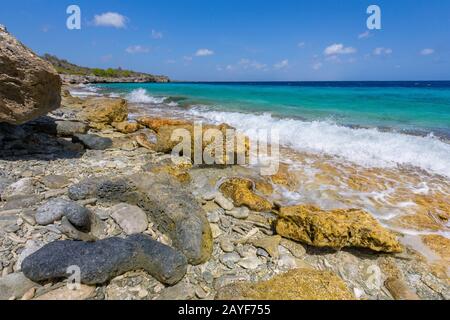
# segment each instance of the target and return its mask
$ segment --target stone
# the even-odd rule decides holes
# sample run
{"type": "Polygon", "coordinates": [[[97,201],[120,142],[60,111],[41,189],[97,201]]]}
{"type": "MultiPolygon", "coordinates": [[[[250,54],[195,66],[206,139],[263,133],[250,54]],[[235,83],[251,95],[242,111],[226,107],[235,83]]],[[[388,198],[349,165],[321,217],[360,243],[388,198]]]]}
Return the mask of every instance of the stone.
{"type": "Polygon", "coordinates": [[[83,232],[74,227],[69,221],[66,217],[63,217],[61,221],[61,226],[59,227],[60,231],[70,239],[75,240],[90,242],[96,241],[97,239],[95,236],[85,232],[83,232]]]}
{"type": "Polygon", "coordinates": [[[142,133],[141,134],[137,134],[135,138],[136,143],[141,147],[145,148],[149,150],[154,151],[155,149],[155,144],[151,143],[146,135],[147,134],[142,133]]]}
{"type": "Polygon", "coordinates": [[[159,297],[156,299],[161,300],[189,300],[195,297],[195,290],[193,286],[185,282],[181,282],[172,287],[167,288],[163,290],[159,297]]]}
{"type": "Polygon", "coordinates": [[[230,211],[226,211],[226,214],[235,218],[236,219],[244,220],[248,218],[250,214],[250,212],[248,208],[246,207],[242,207],[238,208],[234,208],[234,209],[230,211]]]}
{"type": "Polygon", "coordinates": [[[218,223],[220,220],[220,216],[218,212],[216,211],[211,211],[213,212],[208,212],[207,214],[207,218],[210,223],[218,223]]]}
{"type": "Polygon", "coordinates": [[[221,193],[218,193],[215,198],[214,200],[215,202],[216,203],[225,210],[230,211],[234,208],[233,202],[223,196],[221,193]]]}
{"type": "Polygon", "coordinates": [[[274,184],[282,186],[287,188],[290,190],[294,190],[298,188],[299,182],[295,179],[295,175],[289,170],[289,165],[282,163],[280,163],[277,173],[276,173],[270,177],[271,180],[274,184]]]}
{"type": "Polygon", "coordinates": [[[261,196],[260,196],[254,192],[254,184],[251,180],[240,178],[233,178],[225,181],[220,187],[220,191],[228,198],[232,199],[235,206],[239,207],[244,206],[248,207],[250,210],[260,212],[267,212],[272,210],[273,204],[269,201],[261,196]]]}
{"type": "Polygon", "coordinates": [[[104,130],[114,123],[118,123],[126,121],[128,117],[128,108],[127,101],[123,99],[103,98],[94,98],[88,99],[85,103],[85,107],[78,117],[83,121],[87,121],[90,127],[100,130],[104,130]]]}
{"type": "Polygon", "coordinates": [[[81,122],[75,121],[55,121],[56,127],[56,132],[58,136],[63,137],[70,137],[76,134],[85,134],[89,131],[89,126],[86,124],[81,122]]]}
{"type": "Polygon", "coordinates": [[[216,299],[225,301],[228,300],[354,300],[353,295],[342,280],[332,272],[326,271],[319,271],[307,269],[295,269],[286,273],[276,276],[269,280],[255,283],[249,282],[239,282],[231,284],[222,288],[217,292],[216,299]]]}
{"type": "Polygon", "coordinates": [[[202,195],[202,199],[206,201],[212,201],[216,198],[217,194],[217,191],[210,191],[208,192],[207,192],[202,195]]]}
{"type": "Polygon", "coordinates": [[[34,287],[29,290],[22,296],[21,300],[28,301],[34,298],[36,290],[36,287],[35,289],[34,287]]]}
{"type": "Polygon", "coordinates": [[[75,301],[86,300],[94,296],[96,290],[95,286],[89,286],[81,284],[80,287],[75,290],[72,290],[65,286],[59,288],[46,293],[34,299],[34,300],[55,301],[75,301]]]}
{"type": "Polygon", "coordinates": [[[420,300],[420,299],[414,291],[411,290],[403,280],[394,278],[388,278],[385,282],[385,286],[396,300],[420,300]]]}
{"type": "Polygon", "coordinates": [[[17,181],[18,182],[13,183],[6,187],[1,195],[1,199],[6,201],[11,200],[15,198],[28,196],[34,194],[35,190],[34,189],[34,183],[32,178],[23,178],[17,181]]]}
{"type": "Polygon", "coordinates": [[[279,256],[278,247],[282,238],[278,235],[274,235],[276,236],[262,238],[251,241],[251,242],[255,247],[264,249],[264,250],[268,252],[271,257],[276,258],[279,256]]]}
{"type": "Polygon", "coordinates": [[[161,127],[165,126],[169,126],[186,125],[191,123],[185,120],[169,119],[165,118],[145,117],[140,117],[136,120],[140,125],[144,126],[156,132],[158,132],[161,127]]]}
{"type": "Polygon", "coordinates": [[[11,298],[11,297],[18,298],[22,297],[26,292],[35,287],[39,287],[40,285],[32,281],[25,277],[23,273],[19,272],[20,273],[12,273],[7,275],[0,278],[0,300],[7,300],[11,298]]]}
{"type": "Polygon", "coordinates": [[[74,143],[80,143],[84,145],[87,149],[96,150],[105,150],[111,148],[113,144],[112,140],[109,138],[101,137],[97,135],[91,134],[75,134],[72,139],[74,143]]]}
{"type": "Polygon", "coordinates": [[[216,239],[221,236],[223,232],[222,231],[218,225],[216,224],[211,224],[210,226],[212,234],[213,239],[216,239]]]}
{"type": "Polygon", "coordinates": [[[136,206],[123,203],[116,205],[110,209],[112,213],[111,212],[111,216],[114,220],[121,228],[124,232],[128,235],[136,234],[144,232],[148,227],[148,223],[147,214],[140,208],[136,206]]]}
{"type": "Polygon", "coordinates": [[[34,240],[29,240],[27,241],[26,241],[24,249],[21,251],[18,257],[15,265],[15,269],[16,271],[20,271],[22,262],[29,256],[40,249],[43,246],[34,240]]]}
{"type": "Polygon", "coordinates": [[[118,131],[125,134],[129,134],[134,133],[140,129],[140,125],[137,123],[125,121],[121,122],[116,122],[112,123],[112,126],[118,131]]]}
{"type": "Polygon", "coordinates": [[[289,239],[318,247],[329,247],[339,249],[345,247],[367,248],[377,252],[398,253],[402,252],[402,248],[395,236],[389,231],[385,229],[368,213],[359,209],[346,209],[340,210],[324,211],[316,207],[307,205],[301,205],[299,206],[287,207],[281,208],[279,216],[275,223],[275,227],[277,234],[289,239]]]}
{"type": "Polygon", "coordinates": [[[173,285],[180,281],[187,272],[187,262],[185,257],[179,252],[144,235],[134,235],[125,239],[117,238],[110,238],[93,242],[65,241],[56,241],[48,244],[25,259],[22,264],[22,269],[26,277],[37,282],[59,279],[68,277],[67,268],[74,265],[79,267],[81,272],[81,283],[89,285],[102,284],[115,277],[130,271],[143,269],[162,283],[173,285]]]}
{"type": "Polygon", "coordinates": [[[90,211],[77,203],[66,199],[57,198],[49,200],[37,209],[35,217],[36,222],[41,225],[48,225],[54,222],[60,220],[64,216],[77,228],[81,230],[90,230],[90,211]]]}
{"type": "Polygon", "coordinates": [[[181,183],[188,183],[191,181],[191,177],[188,171],[192,168],[192,163],[190,159],[181,157],[175,158],[175,157],[171,158],[160,161],[157,165],[144,166],[143,169],[149,171],[156,174],[164,173],[169,175],[173,177],[181,183]]]}
{"type": "Polygon", "coordinates": [[[255,256],[251,257],[247,257],[243,259],[238,262],[238,265],[245,269],[253,270],[257,269],[260,264],[261,266],[261,261],[255,256]]]}
{"type": "Polygon", "coordinates": [[[150,173],[141,173],[130,176],[114,177],[90,178],[70,187],[68,193],[71,200],[80,200],[94,197],[102,201],[117,203],[126,203],[139,206],[154,220],[159,230],[171,238],[173,246],[182,252],[188,259],[189,263],[195,265],[204,263],[210,258],[213,246],[212,232],[204,211],[195,198],[182,185],[165,175],[157,175],[150,173]]]}
{"type": "Polygon", "coordinates": [[[306,253],[306,248],[305,250],[304,246],[299,243],[286,239],[281,239],[280,243],[282,247],[286,248],[294,257],[298,258],[302,258],[304,257],[306,253]]]}
{"type": "Polygon", "coordinates": [[[42,59],[16,39],[7,31],[5,27],[0,27],[0,123],[4,122],[15,125],[19,125],[44,115],[60,106],[61,98],[60,94],[61,90],[61,80],[58,74],[51,64],[42,59]]]}
{"type": "Polygon", "coordinates": [[[44,177],[43,177],[41,181],[47,188],[52,189],[61,189],[68,186],[70,184],[70,180],[65,176],[59,175],[49,175],[44,177]]]}
{"type": "Polygon", "coordinates": [[[28,196],[17,196],[12,199],[5,204],[2,209],[5,210],[24,209],[32,207],[37,204],[42,200],[41,196],[37,195],[32,195],[28,196]]]}
{"type": "Polygon", "coordinates": [[[221,256],[220,257],[219,259],[221,263],[230,268],[233,268],[236,263],[241,259],[238,253],[234,252],[230,252],[232,253],[227,253],[221,256]]]}
{"type": "Polygon", "coordinates": [[[227,238],[225,238],[220,241],[220,246],[223,251],[227,253],[233,252],[234,250],[234,246],[231,241],[227,238]]]}

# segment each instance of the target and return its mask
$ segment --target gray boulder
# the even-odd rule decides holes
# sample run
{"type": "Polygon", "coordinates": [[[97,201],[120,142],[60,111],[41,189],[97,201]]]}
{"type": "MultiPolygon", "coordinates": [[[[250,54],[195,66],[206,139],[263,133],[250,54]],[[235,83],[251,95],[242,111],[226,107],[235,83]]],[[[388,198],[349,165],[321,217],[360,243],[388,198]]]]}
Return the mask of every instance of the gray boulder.
{"type": "Polygon", "coordinates": [[[35,218],[36,222],[40,225],[47,225],[59,220],[64,216],[77,228],[81,230],[89,230],[90,226],[90,216],[91,214],[89,210],[81,206],[77,203],[73,201],[62,199],[51,199],[38,208],[36,212],[35,218]]]}
{"type": "Polygon", "coordinates": [[[111,238],[95,242],[61,241],[52,242],[25,259],[22,264],[22,270],[26,277],[36,282],[61,279],[69,276],[67,269],[72,266],[78,266],[81,272],[80,276],[82,284],[102,284],[115,277],[127,272],[142,269],[164,284],[173,285],[180,281],[187,272],[187,262],[185,257],[179,252],[144,235],[135,235],[126,239],[116,238],[111,238]]]}
{"type": "Polygon", "coordinates": [[[84,145],[87,149],[96,150],[105,150],[112,147],[113,143],[111,139],[98,136],[99,135],[89,134],[75,134],[72,139],[74,143],[80,143],[84,145]]]}
{"type": "Polygon", "coordinates": [[[0,123],[3,122],[16,125],[25,123],[58,108],[61,101],[60,93],[61,89],[61,80],[58,74],[51,64],[45,61],[38,56],[7,32],[6,28],[0,25],[0,123]]]}

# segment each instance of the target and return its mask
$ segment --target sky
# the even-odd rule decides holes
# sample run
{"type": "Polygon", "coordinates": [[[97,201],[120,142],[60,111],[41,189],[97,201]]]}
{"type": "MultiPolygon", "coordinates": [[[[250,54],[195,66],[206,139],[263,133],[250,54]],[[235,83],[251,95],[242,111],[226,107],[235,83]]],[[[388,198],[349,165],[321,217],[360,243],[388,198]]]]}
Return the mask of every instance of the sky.
{"type": "Polygon", "coordinates": [[[337,81],[360,80],[450,80],[450,1],[446,0],[322,0],[314,1],[292,0],[167,0],[163,1],[141,0],[126,1],[122,0],[1,0],[0,23],[25,44],[39,54],[50,53],[82,66],[108,68],[118,67],[168,76],[173,80],[188,81],[337,81]],[[65,12],[69,5],[78,5],[81,10],[81,30],[69,30],[65,24],[70,15],[65,12]],[[381,30],[367,29],[367,7],[376,4],[381,10],[381,30]]]}

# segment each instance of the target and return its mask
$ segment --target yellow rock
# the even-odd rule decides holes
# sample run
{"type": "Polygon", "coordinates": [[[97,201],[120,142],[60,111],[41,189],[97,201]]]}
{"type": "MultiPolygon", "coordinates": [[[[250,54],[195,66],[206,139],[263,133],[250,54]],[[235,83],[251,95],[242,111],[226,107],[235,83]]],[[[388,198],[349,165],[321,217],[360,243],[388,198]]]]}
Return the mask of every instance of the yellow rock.
{"type": "Polygon", "coordinates": [[[80,118],[85,121],[88,121],[90,126],[93,128],[101,130],[106,128],[115,122],[117,123],[125,121],[128,117],[128,106],[126,100],[122,99],[102,98],[87,99],[84,104],[84,108],[80,115],[80,118]]]}
{"type": "Polygon", "coordinates": [[[176,164],[171,161],[170,159],[164,163],[162,163],[152,168],[151,167],[151,172],[156,173],[164,173],[168,174],[172,176],[177,180],[182,183],[187,183],[191,181],[191,177],[188,171],[192,168],[192,164],[190,160],[183,158],[179,158],[180,162],[176,164]]]}
{"type": "Polygon", "coordinates": [[[313,206],[305,205],[289,207],[281,208],[279,216],[275,223],[276,230],[278,234],[286,238],[304,243],[312,246],[337,248],[350,247],[367,248],[377,252],[397,253],[402,251],[401,246],[394,235],[379,224],[377,220],[368,213],[359,209],[353,209],[325,211],[313,206]]]}
{"type": "Polygon", "coordinates": [[[139,134],[135,137],[135,139],[136,143],[141,147],[154,151],[156,148],[155,144],[151,143],[148,139],[146,135],[143,133],[139,134]]]}
{"type": "Polygon", "coordinates": [[[145,117],[141,117],[137,119],[137,122],[142,125],[157,132],[158,132],[161,127],[166,126],[174,126],[187,125],[191,125],[192,123],[188,121],[184,120],[173,119],[167,118],[145,117]]]}
{"type": "Polygon", "coordinates": [[[414,291],[410,288],[408,286],[403,280],[395,278],[388,278],[385,282],[385,286],[396,300],[420,300],[420,299],[414,291]]]}
{"type": "Polygon", "coordinates": [[[422,240],[426,246],[427,246],[441,258],[432,263],[432,272],[438,277],[447,281],[448,284],[450,284],[450,239],[444,237],[440,235],[422,235],[422,240]]]}
{"type": "Polygon", "coordinates": [[[270,177],[271,181],[275,184],[283,186],[291,190],[295,189],[298,185],[298,181],[296,180],[295,176],[291,171],[290,173],[289,166],[286,164],[282,164],[282,162],[279,166],[278,172],[270,177]]]}
{"type": "Polygon", "coordinates": [[[274,190],[272,184],[268,182],[262,181],[258,181],[256,182],[255,183],[255,189],[262,194],[266,196],[270,196],[273,194],[274,190]]]}
{"type": "Polygon", "coordinates": [[[266,199],[256,194],[253,190],[253,182],[249,180],[241,178],[233,178],[224,182],[220,187],[220,191],[227,197],[233,200],[234,204],[238,207],[245,206],[254,211],[261,212],[271,211],[273,204],[266,199]]]}
{"type": "Polygon", "coordinates": [[[278,235],[274,235],[276,236],[267,237],[255,240],[252,240],[252,243],[255,247],[264,249],[270,256],[274,258],[278,258],[279,256],[278,247],[282,238],[278,235]]]}
{"type": "Polygon", "coordinates": [[[130,134],[135,132],[139,130],[140,129],[140,125],[137,123],[136,123],[125,121],[117,123],[117,122],[112,123],[112,126],[118,131],[125,134],[130,134]]]}
{"type": "Polygon", "coordinates": [[[338,276],[331,272],[327,271],[320,271],[309,269],[294,269],[284,274],[276,276],[270,280],[256,283],[246,282],[237,282],[220,289],[219,290],[216,297],[217,300],[354,300],[354,297],[343,281],[338,276]]]}

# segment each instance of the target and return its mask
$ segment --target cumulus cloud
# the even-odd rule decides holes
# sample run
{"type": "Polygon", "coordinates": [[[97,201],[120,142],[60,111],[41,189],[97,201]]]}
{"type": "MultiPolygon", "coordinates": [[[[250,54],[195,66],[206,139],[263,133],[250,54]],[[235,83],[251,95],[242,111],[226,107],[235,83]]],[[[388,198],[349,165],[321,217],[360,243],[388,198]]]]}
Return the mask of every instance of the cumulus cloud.
{"type": "Polygon", "coordinates": [[[275,64],[274,65],[274,69],[278,70],[286,68],[289,66],[289,62],[286,58],[285,60],[283,60],[275,64]]]}
{"type": "Polygon", "coordinates": [[[374,49],[373,54],[376,55],[380,56],[383,55],[388,55],[392,54],[393,50],[390,48],[378,47],[374,49]]]}
{"type": "Polygon", "coordinates": [[[121,28],[125,28],[128,19],[124,16],[118,13],[111,12],[107,12],[99,15],[95,15],[94,20],[94,24],[97,26],[110,27],[121,28]]]}
{"type": "Polygon", "coordinates": [[[420,54],[425,56],[433,54],[435,51],[434,49],[430,48],[426,48],[422,50],[421,49],[420,54]]]}
{"type": "Polygon", "coordinates": [[[126,49],[126,52],[130,54],[147,53],[151,50],[150,49],[146,47],[139,45],[133,45],[135,46],[131,46],[126,49]]]}
{"type": "Polygon", "coordinates": [[[351,47],[346,47],[342,44],[341,43],[339,44],[336,43],[329,46],[324,50],[324,54],[327,55],[347,54],[351,54],[356,52],[357,51],[355,48],[351,47]]]}
{"type": "Polygon", "coordinates": [[[155,30],[152,30],[151,35],[152,38],[155,39],[162,39],[163,37],[163,33],[155,30]]]}
{"type": "Polygon", "coordinates": [[[214,51],[207,49],[200,49],[194,54],[199,57],[210,56],[214,54],[214,51]]]}
{"type": "Polygon", "coordinates": [[[371,33],[368,31],[366,31],[358,35],[358,39],[367,39],[367,38],[371,37],[371,33]]]}

